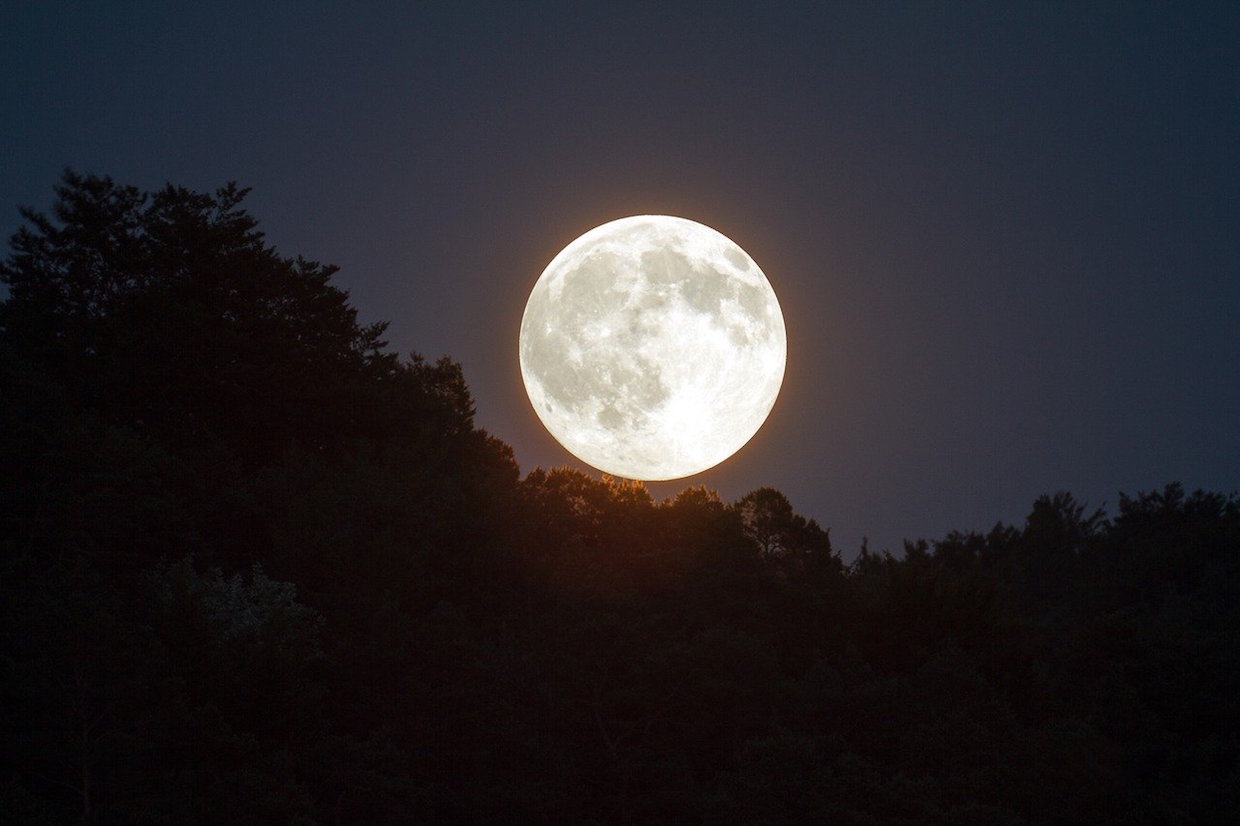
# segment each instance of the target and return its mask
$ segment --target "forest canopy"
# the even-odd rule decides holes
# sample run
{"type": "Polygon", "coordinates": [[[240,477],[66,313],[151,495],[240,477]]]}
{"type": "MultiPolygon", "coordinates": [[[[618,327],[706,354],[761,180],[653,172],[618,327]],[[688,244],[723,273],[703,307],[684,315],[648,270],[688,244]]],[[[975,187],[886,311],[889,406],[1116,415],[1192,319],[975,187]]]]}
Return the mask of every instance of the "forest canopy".
{"type": "Polygon", "coordinates": [[[361,324],[329,265],[279,255],[244,208],[246,190],[231,183],[209,194],[170,185],[154,192],[66,171],[49,215],[26,209],[0,270],[9,294],[0,307],[0,813],[27,823],[784,822],[907,823],[1221,823],[1240,808],[1238,760],[1240,498],[1170,485],[1122,496],[1113,515],[1056,492],[1036,499],[1024,523],[907,542],[901,555],[866,550],[845,566],[826,531],[770,486],[729,503],[700,486],[656,502],[643,485],[558,467],[520,474],[509,447],[474,425],[474,403],[459,364],[388,352],[382,324],[361,324]]]}

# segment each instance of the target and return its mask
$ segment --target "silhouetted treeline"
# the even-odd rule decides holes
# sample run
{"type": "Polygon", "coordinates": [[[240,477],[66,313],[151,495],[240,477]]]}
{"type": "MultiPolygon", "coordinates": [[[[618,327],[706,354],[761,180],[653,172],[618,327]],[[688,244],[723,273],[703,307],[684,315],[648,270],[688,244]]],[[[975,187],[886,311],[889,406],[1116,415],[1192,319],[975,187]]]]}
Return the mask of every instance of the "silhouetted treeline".
{"type": "Polygon", "coordinates": [[[729,504],[699,486],[657,503],[642,486],[559,468],[520,476],[509,448],[473,425],[473,403],[458,365],[386,353],[382,325],[362,326],[326,265],[281,257],[266,244],[235,185],[207,195],[170,186],[153,194],[68,171],[50,217],[27,211],[0,274],[11,291],[0,316],[0,821],[20,823],[407,823],[411,822],[736,823],[1226,823],[1239,811],[1240,498],[1169,487],[1120,499],[1116,514],[1095,513],[1063,493],[1037,499],[1024,524],[907,544],[901,557],[867,551],[844,566],[825,531],[769,487],[729,504]]]}

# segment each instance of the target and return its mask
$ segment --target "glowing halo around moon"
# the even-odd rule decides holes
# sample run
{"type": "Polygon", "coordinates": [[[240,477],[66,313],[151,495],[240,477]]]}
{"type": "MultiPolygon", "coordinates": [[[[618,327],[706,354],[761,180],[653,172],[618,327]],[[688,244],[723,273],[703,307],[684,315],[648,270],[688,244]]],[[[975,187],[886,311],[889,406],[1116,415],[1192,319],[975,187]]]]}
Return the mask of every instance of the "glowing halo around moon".
{"type": "Polygon", "coordinates": [[[521,324],[519,354],[522,377],[533,408],[551,435],[573,455],[605,473],[636,480],[669,480],[699,473],[725,460],[748,442],[766,420],[780,389],[786,365],[786,330],[777,298],[764,273],[742,248],[714,229],[680,217],[645,215],[617,219],[588,231],[564,248],[547,266],[531,292],[521,324]]]}

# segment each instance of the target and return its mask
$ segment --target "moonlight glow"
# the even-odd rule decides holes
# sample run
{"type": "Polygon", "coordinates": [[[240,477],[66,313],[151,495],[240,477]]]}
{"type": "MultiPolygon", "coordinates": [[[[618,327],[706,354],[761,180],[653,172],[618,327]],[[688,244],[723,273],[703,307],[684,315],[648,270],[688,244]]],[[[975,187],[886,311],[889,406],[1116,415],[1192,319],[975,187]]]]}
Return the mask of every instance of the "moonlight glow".
{"type": "Polygon", "coordinates": [[[525,310],[520,333],[520,366],[531,405],[551,434],[573,455],[607,473],[639,480],[675,479],[704,471],[732,455],[756,433],[771,409],[781,386],[786,360],[786,332],[778,301],[762,270],[737,244],[708,226],[671,216],[636,216],[605,223],[573,241],[551,261],[535,285],[525,310]]]}

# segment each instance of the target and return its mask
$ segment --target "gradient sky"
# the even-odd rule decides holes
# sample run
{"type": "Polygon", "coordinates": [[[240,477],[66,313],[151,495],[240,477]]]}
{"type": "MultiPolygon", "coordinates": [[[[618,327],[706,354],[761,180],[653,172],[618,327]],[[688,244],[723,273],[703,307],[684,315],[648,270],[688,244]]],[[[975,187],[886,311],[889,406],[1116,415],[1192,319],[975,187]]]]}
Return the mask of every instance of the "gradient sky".
{"type": "Polygon", "coordinates": [[[781,396],[763,430],[729,462],[687,481],[650,485],[657,498],[702,483],[730,500],[764,484],[782,489],[798,511],[828,527],[846,559],[868,535],[871,548],[900,550],[902,540],[1022,522],[1035,496],[1065,489],[1095,507],[1172,482],[1231,493],[1240,481],[1240,3],[680,3],[604,4],[50,3],[0,4],[0,233],[17,229],[19,204],[47,209],[64,166],[152,189],[167,181],[204,190],[232,180],[254,188],[247,205],[280,252],[334,263],[363,321],[389,320],[393,348],[460,360],[477,401],[478,423],[514,447],[523,471],[575,462],[542,429],[521,388],[516,345],[525,299],[544,266],[571,239],[600,223],[634,213],[671,213],[709,224],[740,243],[765,271],[783,304],[789,331],[789,366],[781,396]]]}

